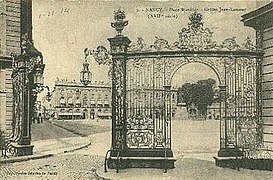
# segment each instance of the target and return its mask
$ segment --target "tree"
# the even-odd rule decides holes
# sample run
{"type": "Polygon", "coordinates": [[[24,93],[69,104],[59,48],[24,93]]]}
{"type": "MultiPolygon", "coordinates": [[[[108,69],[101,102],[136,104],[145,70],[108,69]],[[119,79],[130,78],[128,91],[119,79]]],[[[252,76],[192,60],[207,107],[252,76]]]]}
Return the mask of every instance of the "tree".
{"type": "Polygon", "coordinates": [[[193,102],[196,106],[198,110],[200,116],[205,116],[207,111],[207,106],[212,104],[214,99],[214,95],[213,86],[215,84],[215,80],[214,83],[209,79],[207,80],[202,80],[197,82],[196,87],[195,85],[193,91],[192,89],[194,100],[193,98],[193,102]]]}
{"type": "Polygon", "coordinates": [[[198,112],[199,115],[204,116],[206,115],[208,105],[211,105],[214,101],[214,94],[215,96],[214,87],[216,83],[217,82],[213,79],[210,78],[205,80],[200,80],[196,83],[186,83],[181,86],[182,87],[178,89],[178,97],[180,98],[178,102],[182,102],[186,103],[187,109],[187,113],[189,108],[193,103],[197,108],[198,112]]]}
{"type": "Polygon", "coordinates": [[[188,83],[184,83],[186,84],[183,84],[181,88],[178,89],[178,103],[186,103],[187,111],[188,113],[188,106],[191,104],[192,100],[192,95],[191,91],[192,87],[192,84],[188,83]]]}

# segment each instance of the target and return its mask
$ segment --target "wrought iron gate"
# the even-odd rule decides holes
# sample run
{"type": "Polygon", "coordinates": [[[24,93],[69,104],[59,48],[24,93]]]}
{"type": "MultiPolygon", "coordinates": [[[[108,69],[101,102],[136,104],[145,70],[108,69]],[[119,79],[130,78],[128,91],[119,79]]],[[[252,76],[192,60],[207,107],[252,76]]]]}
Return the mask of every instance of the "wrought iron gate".
{"type": "Polygon", "coordinates": [[[253,45],[248,37],[242,46],[238,45],[235,38],[228,38],[219,44],[212,39],[212,32],[209,28],[204,28],[201,14],[196,12],[189,16],[190,21],[187,28],[182,28],[177,42],[170,44],[167,40],[156,37],[155,41],[151,46],[146,45],[144,40],[140,37],[135,44],[129,45],[131,42],[128,37],[123,36],[121,32],[128,23],[125,19],[125,13],[120,10],[114,13],[115,22],[111,24],[118,31],[118,35],[113,38],[109,38],[111,49],[110,55],[105,48],[100,45],[93,54],[97,62],[111,64],[112,86],[112,147],[110,151],[110,159],[108,163],[109,168],[118,167],[120,163],[126,167],[147,166],[132,160],[137,160],[141,159],[142,162],[148,159],[138,157],[153,157],[155,161],[161,158],[168,164],[164,166],[172,169],[174,163],[171,145],[172,99],[171,80],[176,71],[182,66],[189,63],[196,62],[204,64],[210,67],[217,75],[219,81],[220,97],[220,145],[219,156],[237,156],[241,155],[249,149],[258,148],[262,143],[262,136],[261,131],[262,123],[260,117],[260,98],[259,91],[261,78],[260,67],[263,53],[253,45]],[[121,163],[121,159],[126,159],[126,163],[121,163]]]}

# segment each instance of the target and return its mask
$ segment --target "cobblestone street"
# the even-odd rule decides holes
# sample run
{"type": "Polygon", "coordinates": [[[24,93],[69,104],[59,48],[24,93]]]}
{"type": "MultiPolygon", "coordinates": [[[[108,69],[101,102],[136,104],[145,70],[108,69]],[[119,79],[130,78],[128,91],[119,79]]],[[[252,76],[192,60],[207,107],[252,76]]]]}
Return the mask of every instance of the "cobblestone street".
{"type": "MultiPolygon", "coordinates": [[[[213,158],[217,153],[219,146],[219,121],[173,121],[173,146],[174,156],[177,160],[174,168],[165,173],[160,169],[129,169],[121,170],[118,174],[113,170],[109,170],[105,177],[109,179],[130,179],[134,180],[139,179],[141,180],[146,179],[153,180],[166,179],[176,180],[185,179],[211,179],[215,180],[246,179],[256,180],[261,179],[273,179],[273,173],[269,171],[262,171],[242,169],[239,171],[227,168],[221,168],[216,166],[213,158]]],[[[110,148],[111,132],[106,132],[90,135],[91,142],[90,146],[76,151],[57,155],[48,158],[15,163],[11,164],[2,164],[1,169],[0,179],[11,180],[17,179],[32,180],[53,180],[57,179],[64,180],[74,180],[103,179],[95,172],[103,172],[103,167],[105,153],[110,148]]]]}
{"type": "MultiPolygon", "coordinates": [[[[34,146],[34,154],[44,154],[51,153],[55,156],[42,159],[32,160],[21,162],[5,164],[0,164],[0,179],[17,179],[32,180],[43,179],[41,180],[48,179],[64,179],[68,180],[73,179],[101,179],[96,174],[96,169],[103,165],[105,152],[110,146],[110,131],[102,133],[93,134],[85,138],[79,137],[74,135],[74,138],[66,135],[72,134],[61,128],[49,124],[51,123],[47,123],[38,125],[45,127],[43,132],[37,130],[33,133],[37,136],[38,132],[44,133],[40,139],[50,136],[48,134],[51,133],[55,136],[50,135],[51,139],[33,141],[34,146]],[[91,146],[79,150],[66,153],[63,153],[65,149],[72,149],[71,145],[79,146],[87,143],[90,138],[91,146]],[[58,131],[62,131],[59,135],[58,131]],[[65,138],[58,138],[60,137],[67,137],[65,138]]],[[[99,125],[103,127],[110,127],[110,121],[103,122],[101,121],[98,122],[84,121],[81,123],[89,125],[92,124],[99,125]]]]}
{"type": "Polygon", "coordinates": [[[44,159],[36,160],[32,160],[24,162],[2,165],[1,168],[1,174],[0,179],[8,179],[12,180],[16,179],[28,179],[32,180],[43,179],[58,179],[62,180],[79,179],[102,179],[97,177],[95,172],[98,167],[102,166],[103,162],[103,156],[95,156],[80,154],[62,154],[64,155],[59,155],[52,157],[44,159]]]}

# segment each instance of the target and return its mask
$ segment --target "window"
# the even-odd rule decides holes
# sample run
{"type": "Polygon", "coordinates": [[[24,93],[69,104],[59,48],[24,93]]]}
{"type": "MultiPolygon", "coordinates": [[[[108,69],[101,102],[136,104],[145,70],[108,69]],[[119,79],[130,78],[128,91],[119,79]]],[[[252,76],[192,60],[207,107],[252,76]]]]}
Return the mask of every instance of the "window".
{"type": "Polygon", "coordinates": [[[64,107],[66,104],[65,102],[65,98],[63,97],[61,97],[60,100],[60,106],[64,107]]]}
{"type": "Polygon", "coordinates": [[[64,90],[62,88],[60,92],[61,96],[64,96],[64,90]]]}
{"type": "Polygon", "coordinates": [[[91,100],[90,105],[92,107],[96,107],[96,104],[94,100],[91,100]]]}
{"type": "Polygon", "coordinates": [[[81,102],[79,98],[77,98],[76,101],[76,107],[80,107],[81,106],[81,102]]]}
{"type": "Polygon", "coordinates": [[[72,97],[69,97],[68,100],[68,106],[73,106],[74,104],[73,105],[73,101],[72,97]]]}
{"type": "Polygon", "coordinates": [[[83,100],[83,106],[86,107],[88,106],[88,99],[86,95],[83,100]]]}

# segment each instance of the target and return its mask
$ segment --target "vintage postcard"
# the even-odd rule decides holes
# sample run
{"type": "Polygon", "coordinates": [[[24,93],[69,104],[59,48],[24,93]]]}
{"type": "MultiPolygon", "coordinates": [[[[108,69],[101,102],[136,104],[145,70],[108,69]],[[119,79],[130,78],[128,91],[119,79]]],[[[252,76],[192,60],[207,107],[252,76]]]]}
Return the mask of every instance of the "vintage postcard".
{"type": "Polygon", "coordinates": [[[0,179],[25,179],[29,180],[56,179],[76,180],[95,179],[152,179],[157,180],[220,179],[273,179],[273,26],[273,4],[272,0],[262,1],[216,1],[112,0],[0,0],[0,142],[2,153],[0,164],[0,179]]]}

